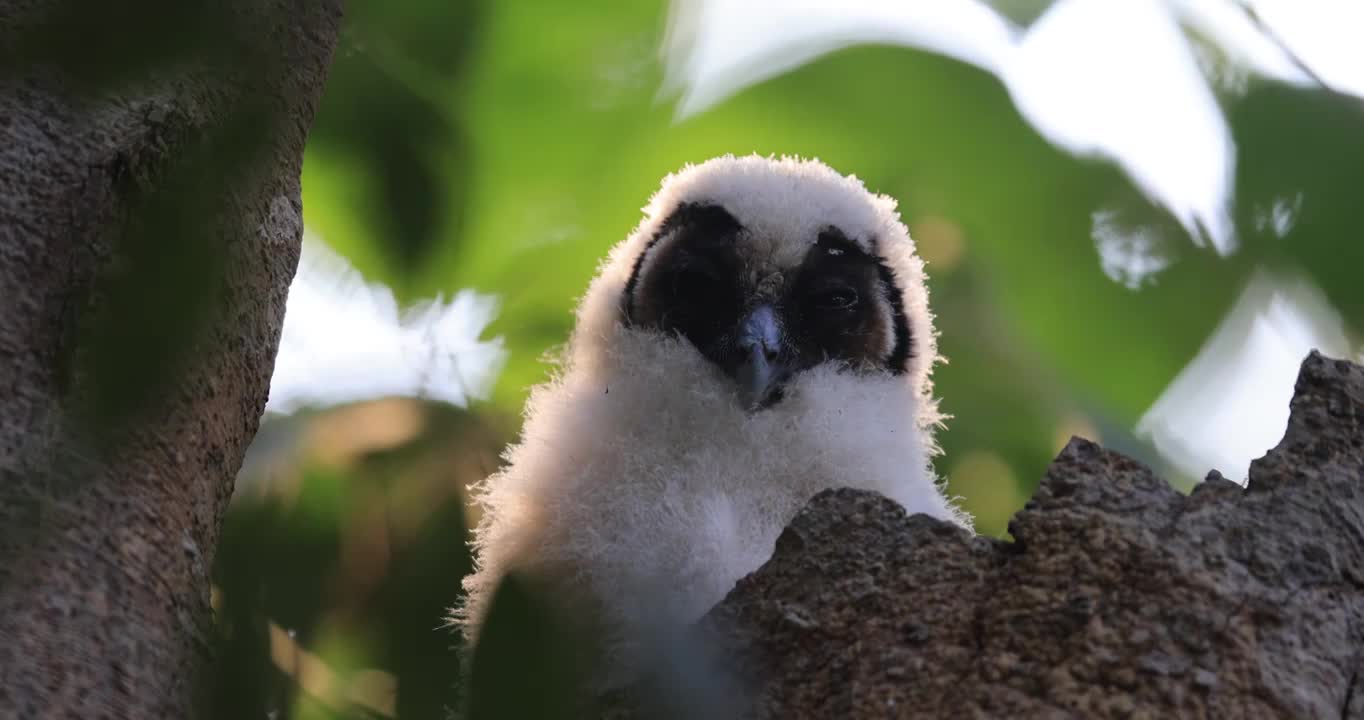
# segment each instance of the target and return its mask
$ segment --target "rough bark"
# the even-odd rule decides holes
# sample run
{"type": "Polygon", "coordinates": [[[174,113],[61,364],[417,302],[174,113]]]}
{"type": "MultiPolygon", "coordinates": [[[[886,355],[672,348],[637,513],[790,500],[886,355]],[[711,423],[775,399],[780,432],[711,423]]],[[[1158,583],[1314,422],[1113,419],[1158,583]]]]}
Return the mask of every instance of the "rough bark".
{"type": "Polygon", "coordinates": [[[768,717],[1237,717],[1364,718],[1364,368],[1312,354],[1303,364],[1283,442],[1253,464],[1246,489],[1215,474],[1185,496],[1132,460],[1077,438],[1059,454],[1033,498],[1011,523],[1012,542],[974,536],[924,516],[908,517],[898,505],[875,494],[841,489],[819,494],[779,538],[771,562],[741,582],[704,623],[728,636],[733,660],[756,688],[755,714],[768,717]]]}
{"type": "MultiPolygon", "coordinates": [[[[93,98],[74,91],[71,77],[48,62],[0,71],[0,717],[191,718],[205,695],[199,676],[213,655],[209,571],[234,477],[265,405],[289,284],[297,264],[302,229],[299,179],[303,149],[339,29],[341,0],[252,0],[225,9],[263,52],[279,54],[278,62],[172,68],[148,83],[93,98]],[[99,278],[127,260],[118,239],[137,199],[157,191],[158,173],[140,171],[166,165],[215,129],[249,98],[269,117],[264,149],[247,173],[221,196],[211,233],[184,241],[223,242],[220,270],[210,277],[215,297],[187,363],[162,393],[157,411],[120,430],[116,447],[92,445],[75,412],[84,380],[69,374],[83,316],[99,311],[99,278]]],[[[21,34],[64,4],[52,1],[0,3],[0,37],[7,59],[21,34]]]]}

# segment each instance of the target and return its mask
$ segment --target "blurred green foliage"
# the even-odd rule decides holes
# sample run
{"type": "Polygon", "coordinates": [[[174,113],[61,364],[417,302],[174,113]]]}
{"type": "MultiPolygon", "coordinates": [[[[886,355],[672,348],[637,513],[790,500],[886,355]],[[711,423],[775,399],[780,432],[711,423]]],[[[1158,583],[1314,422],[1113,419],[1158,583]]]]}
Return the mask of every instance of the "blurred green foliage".
{"type": "MultiPolygon", "coordinates": [[[[1337,201],[1361,166],[1341,157],[1342,148],[1359,149],[1357,107],[1317,113],[1274,97],[1309,94],[1319,106],[1324,94],[1257,84],[1228,107],[1243,158],[1238,182],[1261,202],[1307,187],[1331,186],[1321,227],[1305,221],[1290,243],[1256,242],[1248,196],[1236,203],[1245,249],[1227,259],[1195,244],[1166,212],[1152,204],[1110,164],[1073,157],[1047,144],[1019,115],[1002,83],[986,72],[937,55],[895,47],[844,50],[749,89],[700,115],[675,124],[673,99],[659,93],[663,74],[656,49],[666,20],[664,3],[571,3],[514,2],[476,10],[443,8],[429,16],[430,25],[450,24],[449,37],[473,47],[464,54],[425,47],[433,34],[419,23],[400,37],[412,15],[370,23],[369,5],[344,49],[304,172],[307,223],[369,273],[413,298],[467,286],[498,294],[503,306],[490,333],[505,335],[511,356],[494,394],[498,409],[512,412],[547,371],[541,355],[568,335],[572,305],[606,249],[627,234],[661,177],[686,163],[729,152],[813,154],[899,199],[912,232],[924,219],[945,219],[964,240],[963,258],[941,268],[929,265],[946,364],[937,375],[945,410],[956,417],[942,440],[948,456],[982,447],[1002,454],[1026,491],[1056,448],[1052,436],[1066,417],[1080,416],[1122,435],[1193,355],[1236,297],[1250,271],[1263,262],[1305,264],[1344,307],[1356,308],[1360,296],[1333,253],[1361,251],[1337,242],[1359,224],[1353,202],[1337,201]],[[1117,207],[1130,226],[1157,228],[1176,260],[1154,285],[1137,293],[1101,273],[1091,233],[1094,212],[1117,207]],[[1259,156],[1312,150],[1276,138],[1301,137],[1332,157],[1296,156],[1305,177],[1281,178],[1284,157],[1262,162],[1259,156]],[[403,177],[393,176],[393,143],[419,144],[422,170],[403,177]],[[418,233],[395,232],[393,195],[421,205],[418,233]]],[[[1129,436],[1118,443],[1141,451],[1129,436]]]]}
{"type": "Polygon", "coordinates": [[[445,627],[449,610],[460,600],[460,579],[470,571],[463,489],[496,466],[495,450],[509,436],[508,427],[453,408],[408,401],[385,401],[273,421],[261,430],[267,450],[258,453],[240,484],[225,526],[214,571],[215,605],[224,641],[214,705],[215,717],[443,717],[447,708],[463,707],[457,635],[445,627]],[[374,426],[388,427],[389,435],[376,439],[374,426]]]}

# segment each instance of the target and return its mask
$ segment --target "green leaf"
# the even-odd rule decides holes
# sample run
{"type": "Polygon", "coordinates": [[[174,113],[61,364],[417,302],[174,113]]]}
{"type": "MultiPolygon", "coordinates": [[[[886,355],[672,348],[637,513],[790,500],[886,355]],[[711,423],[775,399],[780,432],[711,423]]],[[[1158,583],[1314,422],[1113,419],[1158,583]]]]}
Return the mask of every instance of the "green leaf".
{"type": "Polygon", "coordinates": [[[575,704],[576,675],[571,653],[565,644],[565,634],[543,603],[519,577],[508,574],[495,592],[476,647],[471,668],[468,719],[473,720],[490,720],[506,718],[569,718],[578,716],[575,704]]]}
{"type": "Polygon", "coordinates": [[[131,418],[157,409],[159,400],[175,386],[188,361],[203,349],[197,345],[204,327],[219,312],[231,311],[220,306],[233,228],[222,225],[231,221],[225,201],[254,169],[266,146],[270,117],[250,101],[199,140],[167,143],[170,151],[149,150],[150,159],[118,157],[106,168],[119,188],[132,196],[130,214],[113,246],[112,261],[104,268],[76,326],[69,367],[77,371],[73,380],[81,384],[80,411],[88,427],[101,437],[123,429],[131,418]]]}
{"type": "Polygon", "coordinates": [[[1364,283],[1360,282],[1360,268],[1364,268],[1364,206],[1358,200],[1358,189],[1364,186],[1364,103],[1359,98],[1310,89],[1258,82],[1230,111],[1230,122],[1239,153],[1236,212],[1237,230],[1246,241],[1247,251],[1269,263],[1285,263],[1308,270],[1356,333],[1364,330],[1364,283]],[[1282,237],[1274,231],[1272,217],[1277,208],[1289,225],[1282,237]]]}
{"type": "Polygon", "coordinates": [[[246,51],[249,45],[235,14],[224,3],[201,0],[137,0],[121,3],[92,3],[70,2],[45,4],[49,11],[15,19],[0,39],[0,75],[25,71],[35,66],[59,68],[77,90],[90,95],[113,94],[170,69],[257,57],[246,51]]]}
{"type": "Polygon", "coordinates": [[[468,136],[458,115],[448,108],[460,105],[462,76],[478,21],[475,3],[422,1],[402,4],[357,3],[329,74],[328,87],[313,127],[305,157],[304,180],[305,221],[370,278],[384,281],[404,300],[430,294],[435,288],[423,284],[429,257],[439,246],[459,243],[468,179],[468,136]]]}

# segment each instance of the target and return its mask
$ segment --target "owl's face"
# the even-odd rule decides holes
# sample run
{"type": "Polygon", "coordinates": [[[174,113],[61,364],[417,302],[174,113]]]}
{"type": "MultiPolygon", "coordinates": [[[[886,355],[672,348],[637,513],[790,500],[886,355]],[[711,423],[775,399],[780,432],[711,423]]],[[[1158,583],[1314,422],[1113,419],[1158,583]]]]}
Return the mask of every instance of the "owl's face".
{"type": "Polygon", "coordinates": [[[634,265],[622,300],[622,323],[682,337],[734,382],[744,406],[758,411],[782,400],[782,388],[794,375],[825,363],[838,363],[855,372],[905,373],[913,346],[902,305],[903,295],[887,265],[832,223],[815,231],[812,237],[759,237],[722,206],[709,203],[683,203],[667,216],[634,265]]]}

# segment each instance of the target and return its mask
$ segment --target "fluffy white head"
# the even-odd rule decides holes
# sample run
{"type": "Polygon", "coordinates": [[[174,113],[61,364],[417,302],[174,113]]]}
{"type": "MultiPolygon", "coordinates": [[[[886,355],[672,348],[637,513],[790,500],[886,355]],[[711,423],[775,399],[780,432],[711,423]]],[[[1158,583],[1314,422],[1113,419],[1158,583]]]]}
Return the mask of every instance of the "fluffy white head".
{"type": "Polygon", "coordinates": [[[786,157],[775,159],[753,155],[742,157],[724,156],[685,168],[663,179],[661,188],[644,208],[645,218],[629,237],[611,250],[578,309],[570,362],[581,352],[592,353],[609,344],[611,335],[619,325],[622,294],[636,263],[663,224],[680,205],[692,203],[721,205],[747,229],[745,240],[766,254],[771,265],[795,266],[825,227],[836,227],[865,250],[883,260],[895,276],[913,343],[906,380],[921,395],[920,412],[930,424],[938,419],[931,399],[929,374],[936,359],[936,337],[929,308],[922,261],[915,253],[915,246],[898,215],[894,198],[869,192],[855,176],[843,176],[819,161],[786,157]]]}
{"type": "MultiPolygon", "coordinates": [[[[552,591],[551,599],[591,626],[605,656],[604,686],[627,680],[645,659],[648,638],[695,621],[769,557],[775,540],[791,517],[820,489],[845,486],[878,491],[916,512],[969,526],[969,520],[942,495],[930,464],[937,413],[928,378],[937,353],[920,260],[890,198],[869,193],[856,178],[841,176],[817,161],[728,156],[692,166],[666,178],[635,231],[612,250],[579,306],[575,329],[556,378],[531,392],[521,441],[507,452],[507,467],[476,488],[485,515],[476,531],[477,571],[465,580],[469,602],[458,612],[470,638],[498,581],[509,570],[519,570],[552,591]],[[791,274],[830,227],[877,261],[893,286],[901,329],[909,329],[895,371],[832,361],[808,363],[784,381],[780,401],[758,410],[739,402],[734,379],[685,337],[629,322],[627,288],[634,293],[665,259],[666,222],[681,207],[688,204],[722,207],[742,228],[733,242],[744,244],[746,281],[761,289],[791,274]]],[[[886,354],[894,352],[892,336],[886,335],[886,354]]]]}

